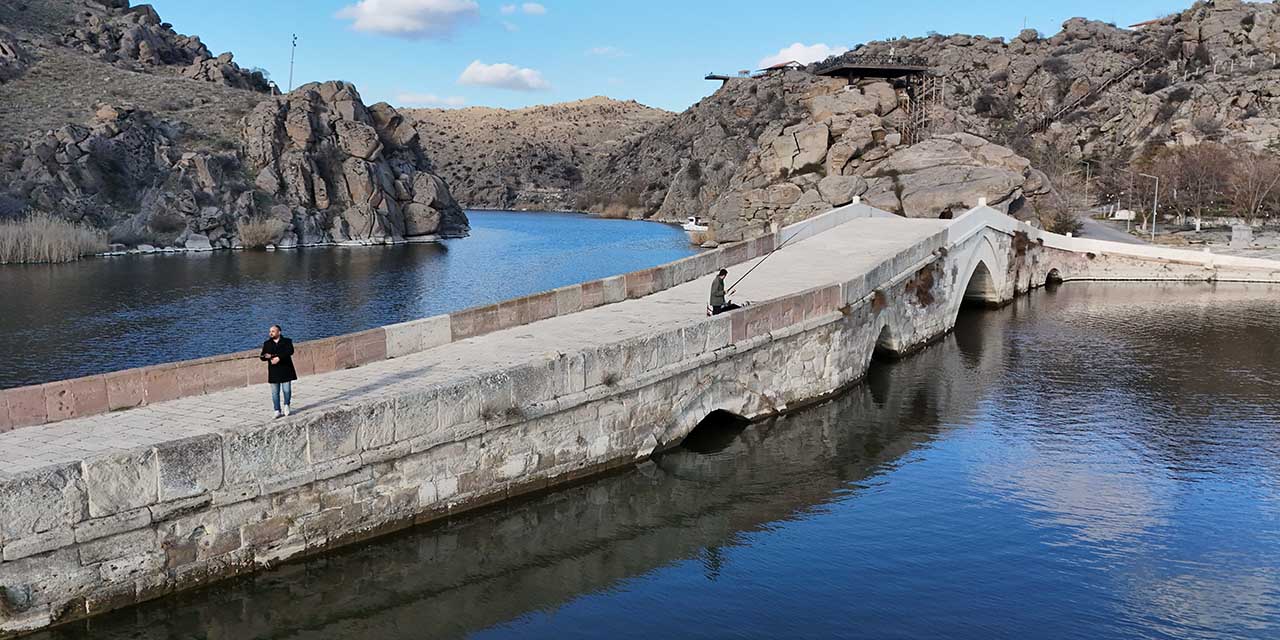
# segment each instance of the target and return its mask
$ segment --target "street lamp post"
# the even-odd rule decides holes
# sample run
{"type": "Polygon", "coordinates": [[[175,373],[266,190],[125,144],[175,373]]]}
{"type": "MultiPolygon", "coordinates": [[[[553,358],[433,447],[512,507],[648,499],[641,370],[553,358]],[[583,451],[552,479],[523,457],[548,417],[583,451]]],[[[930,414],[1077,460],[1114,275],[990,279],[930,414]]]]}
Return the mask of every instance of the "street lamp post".
{"type": "Polygon", "coordinates": [[[292,34],[291,53],[289,70],[288,91],[291,92],[293,85],[293,79],[294,63],[296,51],[297,38],[296,34],[292,34]]]}
{"type": "Polygon", "coordinates": [[[1084,186],[1084,204],[1087,214],[1090,210],[1089,189],[1089,184],[1091,176],[1091,162],[1088,160],[1080,160],[1086,166],[1086,176],[1084,186]]]}
{"type": "Polygon", "coordinates": [[[1151,178],[1155,181],[1154,186],[1153,204],[1151,220],[1151,237],[1153,243],[1155,239],[1156,227],[1156,218],[1158,205],[1159,187],[1159,177],[1154,175],[1140,173],[1139,176],[1151,178]]]}

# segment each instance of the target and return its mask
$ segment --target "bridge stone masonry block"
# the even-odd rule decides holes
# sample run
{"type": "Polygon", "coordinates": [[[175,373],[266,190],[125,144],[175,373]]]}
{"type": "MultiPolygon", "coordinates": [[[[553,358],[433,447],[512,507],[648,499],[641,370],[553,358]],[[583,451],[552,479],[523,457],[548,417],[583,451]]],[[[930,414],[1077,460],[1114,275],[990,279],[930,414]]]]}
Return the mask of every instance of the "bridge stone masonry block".
{"type": "MultiPolygon", "coordinates": [[[[765,254],[796,231],[818,245],[866,212],[845,208],[760,239],[651,270],[563,288],[477,309],[314,342],[299,353],[298,368],[319,386],[347,376],[363,391],[287,418],[263,422],[231,417],[213,430],[142,446],[127,443],[71,462],[12,472],[0,469],[0,637],[42,628],[245,572],[633,463],[678,442],[712,411],[725,410],[754,420],[828,397],[860,380],[876,353],[906,354],[949,332],[965,299],[997,305],[1044,283],[1051,272],[1070,279],[1210,279],[1223,276],[1280,281],[1280,264],[1179,253],[1151,253],[1045,234],[980,209],[951,222],[872,219],[864,223],[883,255],[843,270],[862,255],[854,250],[822,264],[823,281],[795,284],[785,273],[771,276],[775,294],[739,311],[708,318],[700,315],[706,282],[696,283],[695,303],[676,296],[651,302],[628,298],[694,280],[719,267],[765,254]],[[606,336],[509,357],[504,347],[540,337],[530,328],[489,336],[493,331],[619,302],[589,319],[621,318],[606,336]],[[655,313],[674,304],[696,308],[672,323],[621,317],[627,309],[655,313]],[[473,354],[503,353],[481,368],[466,359],[430,358],[421,351],[435,347],[473,354]],[[348,367],[394,359],[348,373],[348,367]],[[911,229],[910,238],[883,237],[911,229]]],[[[158,367],[62,386],[74,399],[126,408],[174,391],[158,367]]],[[[38,387],[1,392],[4,426],[45,419],[58,392],[38,387]]],[[[225,356],[203,362],[198,384],[208,393],[260,367],[250,352],[243,360],[225,356]]],[[[795,266],[816,250],[802,245],[769,264],[795,266]]],[[[573,316],[557,326],[580,330],[588,316],[573,316]]],[[[98,417],[128,420],[133,411],[98,417]]]]}

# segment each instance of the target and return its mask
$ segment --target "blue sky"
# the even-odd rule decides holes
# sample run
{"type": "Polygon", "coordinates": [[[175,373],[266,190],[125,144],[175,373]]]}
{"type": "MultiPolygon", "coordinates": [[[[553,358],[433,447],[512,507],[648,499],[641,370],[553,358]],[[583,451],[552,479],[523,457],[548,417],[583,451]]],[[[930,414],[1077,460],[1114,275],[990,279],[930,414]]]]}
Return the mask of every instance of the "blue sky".
{"type": "Polygon", "coordinates": [[[709,71],[728,73],[749,68],[797,43],[808,51],[847,48],[864,41],[900,36],[921,36],[930,31],[1011,37],[1025,25],[1053,34],[1065,19],[1078,15],[1125,25],[1178,11],[1191,3],[1159,0],[1044,2],[904,0],[881,1],[849,0],[793,2],[666,0],[615,2],[580,0],[545,0],[530,3],[474,0],[150,0],[163,17],[180,32],[199,35],[215,54],[230,50],[242,66],[265,68],[283,89],[288,82],[290,33],[299,34],[294,86],[308,81],[338,79],[355,82],[367,102],[387,101],[397,106],[492,106],[512,108],[605,95],[678,111],[711,93],[719,84],[701,79],[709,71]]]}

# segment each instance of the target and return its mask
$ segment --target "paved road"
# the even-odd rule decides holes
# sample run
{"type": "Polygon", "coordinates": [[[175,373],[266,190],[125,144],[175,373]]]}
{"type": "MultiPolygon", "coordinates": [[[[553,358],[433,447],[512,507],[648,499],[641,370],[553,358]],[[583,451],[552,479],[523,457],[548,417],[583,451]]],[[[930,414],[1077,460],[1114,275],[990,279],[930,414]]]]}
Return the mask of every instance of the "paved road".
{"type": "Polygon", "coordinates": [[[1150,243],[1126,232],[1122,229],[1108,222],[1094,219],[1082,214],[1079,220],[1084,224],[1078,236],[1086,238],[1130,244],[1148,244],[1150,243]]]}
{"type": "MultiPolygon", "coordinates": [[[[706,321],[705,310],[712,276],[647,296],[467,339],[422,352],[346,370],[305,377],[295,383],[294,404],[299,415],[281,420],[298,420],[323,407],[361,399],[392,396],[454,380],[543,359],[706,321]]],[[[59,463],[73,462],[104,453],[123,451],[197,435],[264,424],[270,420],[269,394],[265,384],[38,426],[0,434],[0,477],[59,463]]],[[[950,221],[873,218],[855,220],[780,250],[738,286],[734,300],[762,301],[857,277],[945,227],[950,221]]],[[[730,282],[757,262],[731,268],[730,282]]]]}

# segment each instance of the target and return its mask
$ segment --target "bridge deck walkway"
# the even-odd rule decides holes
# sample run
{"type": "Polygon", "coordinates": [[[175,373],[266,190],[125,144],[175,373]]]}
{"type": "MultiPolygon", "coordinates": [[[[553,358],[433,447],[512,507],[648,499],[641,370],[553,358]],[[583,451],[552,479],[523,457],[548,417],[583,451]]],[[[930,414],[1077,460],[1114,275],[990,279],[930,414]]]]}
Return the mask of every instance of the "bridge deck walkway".
{"type": "MultiPolygon", "coordinates": [[[[395,394],[532,361],[560,352],[569,353],[704,321],[711,276],[638,299],[620,302],[468,339],[424,351],[355,368],[304,377],[294,385],[294,416],[281,420],[302,420],[323,409],[368,398],[395,394]]],[[[0,434],[0,478],[49,465],[72,462],[102,454],[135,449],[192,436],[259,425],[271,420],[269,394],[266,385],[229,390],[100,415],[79,418],[0,434]]],[[[948,221],[889,218],[856,219],[812,237],[782,248],[739,286],[733,299],[762,301],[857,277],[944,228],[948,221]]],[[[731,269],[730,283],[757,263],[758,259],[731,269]]]]}

